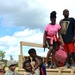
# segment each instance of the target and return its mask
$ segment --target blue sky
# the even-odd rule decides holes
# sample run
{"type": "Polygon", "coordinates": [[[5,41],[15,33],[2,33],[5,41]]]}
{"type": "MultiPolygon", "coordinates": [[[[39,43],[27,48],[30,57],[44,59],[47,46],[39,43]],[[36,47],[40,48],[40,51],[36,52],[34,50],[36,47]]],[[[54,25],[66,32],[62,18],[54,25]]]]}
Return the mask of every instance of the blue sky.
{"type": "MultiPolygon", "coordinates": [[[[49,20],[49,16],[50,12],[55,10],[56,12],[57,10],[57,23],[59,23],[59,21],[63,18],[62,11],[65,9],[69,9],[70,13],[70,17],[71,16],[75,18],[75,1],[73,0],[62,0],[64,1],[58,0],[0,0],[0,50],[2,50],[6,52],[6,57],[4,58],[9,59],[10,59],[10,55],[12,55],[14,59],[17,59],[18,61],[18,56],[20,53],[20,41],[24,41],[29,42],[38,43],[42,44],[43,40],[42,37],[43,39],[44,27],[50,22],[49,20]]],[[[48,50],[44,52],[43,53],[43,49],[38,49],[37,53],[40,55],[45,56],[46,56],[48,50]]],[[[24,55],[28,55],[27,52],[30,47],[26,47],[26,50],[24,51],[24,55]]]]}

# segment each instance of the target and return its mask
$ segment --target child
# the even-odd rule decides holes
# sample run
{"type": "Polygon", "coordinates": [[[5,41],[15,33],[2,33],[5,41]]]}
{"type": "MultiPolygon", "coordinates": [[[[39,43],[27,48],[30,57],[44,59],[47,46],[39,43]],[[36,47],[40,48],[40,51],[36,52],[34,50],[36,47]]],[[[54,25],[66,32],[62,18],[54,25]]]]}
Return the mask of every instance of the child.
{"type": "Polygon", "coordinates": [[[36,75],[34,71],[34,73],[32,73],[32,67],[29,60],[25,60],[27,61],[24,61],[23,66],[24,71],[25,69],[24,75],[36,75]]]}
{"type": "Polygon", "coordinates": [[[36,50],[33,48],[32,48],[28,51],[29,55],[33,58],[33,61],[35,61],[35,66],[33,70],[34,71],[35,69],[36,74],[39,75],[46,75],[46,69],[43,65],[42,58],[36,54],[36,50]]]}
{"type": "Polygon", "coordinates": [[[5,75],[19,75],[17,71],[15,71],[16,66],[17,62],[14,60],[9,60],[7,63],[7,65],[9,69],[10,70],[6,71],[5,75]]]}
{"type": "Polygon", "coordinates": [[[45,28],[45,30],[43,40],[43,45],[44,49],[46,46],[46,44],[49,49],[48,53],[47,53],[46,66],[47,68],[48,66],[48,60],[50,56],[51,52],[52,54],[52,59],[51,68],[55,67],[54,66],[54,54],[56,49],[57,43],[57,33],[60,29],[61,28],[60,25],[56,24],[56,11],[52,11],[50,14],[50,17],[51,23],[48,24],[45,28]]]}
{"type": "Polygon", "coordinates": [[[63,15],[64,17],[60,22],[61,29],[60,32],[61,36],[62,36],[64,48],[67,54],[68,54],[68,58],[67,58],[65,66],[69,67],[67,68],[75,66],[75,47],[74,49],[75,45],[74,47],[75,39],[75,19],[73,17],[69,17],[69,10],[68,9],[64,9],[63,11],[63,15]],[[69,54],[71,54],[73,61],[74,61],[72,65],[70,66],[69,54]]]}

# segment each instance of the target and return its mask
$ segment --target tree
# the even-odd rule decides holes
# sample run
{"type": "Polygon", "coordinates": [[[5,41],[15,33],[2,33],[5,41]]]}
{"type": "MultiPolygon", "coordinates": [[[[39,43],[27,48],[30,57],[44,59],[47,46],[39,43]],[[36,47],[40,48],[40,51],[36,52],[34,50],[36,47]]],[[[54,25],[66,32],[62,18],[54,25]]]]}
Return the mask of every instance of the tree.
{"type": "Polygon", "coordinates": [[[3,51],[0,50],[0,58],[2,61],[5,56],[5,53],[7,52],[3,51]]]}

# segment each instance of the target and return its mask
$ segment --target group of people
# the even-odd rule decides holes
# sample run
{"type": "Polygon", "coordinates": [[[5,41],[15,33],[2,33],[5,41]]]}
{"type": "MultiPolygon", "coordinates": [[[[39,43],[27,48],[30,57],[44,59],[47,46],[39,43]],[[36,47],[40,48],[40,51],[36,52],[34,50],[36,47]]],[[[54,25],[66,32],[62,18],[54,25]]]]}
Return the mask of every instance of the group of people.
{"type": "Polygon", "coordinates": [[[69,17],[69,11],[70,10],[67,9],[63,10],[63,14],[64,18],[61,20],[60,21],[58,25],[56,22],[56,17],[57,19],[56,13],[57,15],[56,11],[52,11],[50,14],[50,19],[51,23],[50,23],[47,25],[46,25],[44,34],[43,39],[43,46],[44,48],[48,47],[49,50],[47,54],[47,58],[45,64],[47,68],[48,66],[48,59],[49,59],[51,52],[52,54],[52,60],[50,68],[52,68],[56,67],[55,64],[55,56],[54,56],[56,51],[59,50],[60,46],[62,46],[63,47],[65,52],[66,52],[68,57],[67,56],[66,62],[63,63],[63,66],[65,66],[69,68],[70,67],[75,66],[75,49],[74,45],[75,39],[75,19],[73,17],[69,17]],[[72,61],[74,62],[70,63],[70,59],[74,60],[72,61]],[[58,37],[57,35],[58,33],[58,37]]]}
{"type": "Polygon", "coordinates": [[[25,69],[25,71],[24,75],[46,75],[46,67],[44,66],[43,61],[41,57],[37,55],[36,50],[34,48],[30,48],[32,49],[29,49],[28,53],[30,57],[29,58],[29,59],[24,61],[23,65],[23,69],[25,69]]]}
{"type": "MultiPolygon", "coordinates": [[[[69,11],[70,10],[67,9],[63,10],[63,13],[64,19],[60,20],[59,24],[56,23],[56,17],[57,19],[56,13],[57,15],[56,11],[52,11],[50,14],[50,20],[51,22],[47,25],[46,25],[44,34],[43,39],[43,46],[44,48],[48,48],[49,50],[47,54],[47,59],[46,57],[45,66],[44,64],[41,57],[37,55],[36,50],[33,48],[29,49],[28,53],[30,57],[29,59],[24,61],[23,64],[23,69],[25,70],[24,75],[46,75],[46,67],[48,67],[48,61],[51,54],[52,52],[52,59],[51,64],[49,68],[54,68],[56,63],[55,62],[55,53],[60,47],[61,46],[63,47],[68,56],[66,60],[66,62],[64,62],[63,66],[72,67],[70,66],[75,66],[75,49],[74,45],[75,39],[75,19],[71,17],[69,17],[69,11]],[[73,62],[71,64],[70,61],[72,58],[73,62]],[[57,35],[58,33],[58,37],[57,35]]],[[[6,75],[18,75],[18,72],[15,71],[16,65],[17,62],[15,60],[11,60],[7,62],[7,65],[9,69],[5,74],[6,75]]],[[[3,75],[5,71],[4,68],[4,64],[2,63],[0,63],[0,75],[3,75]]]]}
{"type": "Polygon", "coordinates": [[[7,62],[8,70],[5,70],[5,64],[4,63],[0,61],[0,75],[19,75],[17,71],[15,70],[16,68],[17,61],[13,60],[8,60],[7,62]]]}
{"type": "MultiPolygon", "coordinates": [[[[46,67],[44,65],[41,57],[37,55],[36,50],[34,48],[30,48],[32,49],[29,49],[28,53],[29,55],[29,59],[25,60],[22,65],[23,65],[23,69],[25,70],[24,75],[46,75],[46,67]]],[[[5,71],[5,64],[2,62],[0,62],[0,75],[19,75],[18,71],[14,70],[16,69],[17,61],[16,61],[12,59],[13,60],[8,60],[7,63],[8,70],[5,71]]]]}
{"type": "Polygon", "coordinates": [[[47,25],[46,25],[44,34],[43,39],[43,46],[44,48],[48,48],[49,50],[47,54],[47,59],[46,57],[45,65],[43,62],[41,57],[37,55],[36,50],[33,48],[32,48],[28,51],[28,55],[29,54],[31,58],[23,63],[23,67],[25,70],[25,75],[27,74],[32,75],[46,75],[46,66],[48,69],[48,64],[49,58],[52,52],[52,59],[51,64],[49,68],[54,68],[56,67],[55,58],[55,53],[58,49],[59,51],[60,46],[61,46],[63,47],[65,52],[66,52],[68,57],[67,56],[66,62],[65,62],[60,66],[64,65],[62,66],[72,67],[70,66],[75,66],[75,53],[74,55],[75,51],[74,47],[75,37],[75,19],[71,17],[70,19],[69,15],[69,11],[70,10],[66,9],[63,11],[64,19],[60,20],[59,24],[56,23],[56,17],[57,19],[56,13],[57,15],[56,11],[52,11],[50,14],[50,19],[51,23],[50,23],[47,25]],[[73,62],[71,63],[70,64],[70,59],[73,59],[73,62]],[[58,33],[58,37],[57,35],[58,33]]]}
{"type": "Polygon", "coordinates": [[[71,17],[69,17],[69,11],[70,10],[67,9],[63,10],[63,13],[64,19],[60,20],[59,24],[56,23],[56,17],[57,19],[56,13],[57,15],[56,11],[52,11],[50,14],[50,20],[51,22],[47,25],[46,25],[43,38],[43,46],[44,48],[48,48],[49,50],[47,54],[47,59],[46,57],[45,65],[43,62],[41,57],[36,54],[36,50],[33,48],[31,48],[28,52],[29,56],[30,54],[31,59],[27,61],[26,60],[23,64],[23,68],[24,68],[26,72],[25,74],[28,73],[30,75],[46,75],[46,67],[48,68],[55,68],[56,66],[59,67],[56,65],[55,58],[55,53],[58,49],[59,51],[60,46],[62,46],[68,57],[66,58],[66,62],[63,63],[59,66],[62,67],[60,66],[65,66],[69,68],[70,67],[75,66],[75,49],[74,45],[75,39],[75,19],[71,17]],[[48,67],[48,64],[49,58],[51,54],[52,52],[52,58],[51,65],[48,67]],[[73,62],[72,63],[70,62],[71,58],[73,62]],[[58,37],[57,35],[58,33],[58,37]],[[35,62],[32,62],[33,61],[35,62]]]}

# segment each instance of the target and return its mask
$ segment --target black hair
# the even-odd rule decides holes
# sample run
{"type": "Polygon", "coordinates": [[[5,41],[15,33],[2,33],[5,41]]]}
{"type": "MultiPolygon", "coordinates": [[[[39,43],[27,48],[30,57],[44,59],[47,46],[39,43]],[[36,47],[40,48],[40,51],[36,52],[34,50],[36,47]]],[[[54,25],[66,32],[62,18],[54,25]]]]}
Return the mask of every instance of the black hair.
{"type": "Polygon", "coordinates": [[[23,69],[25,69],[26,64],[31,62],[28,60],[27,60],[23,62],[23,69]]]}
{"type": "Polygon", "coordinates": [[[28,53],[31,54],[32,53],[36,53],[36,50],[34,48],[30,48],[32,49],[29,49],[28,53]]]}
{"type": "Polygon", "coordinates": [[[66,11],[70,12],[69,11],[68,9],[64,9],[63,12],[64,13],[66,11]]]}
{"type": "Polygon", "coordinates": [[[52,11],[50,14],[50,18],[53,19],[51,18],[56,18],[56,11],[52,11]]]}

